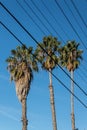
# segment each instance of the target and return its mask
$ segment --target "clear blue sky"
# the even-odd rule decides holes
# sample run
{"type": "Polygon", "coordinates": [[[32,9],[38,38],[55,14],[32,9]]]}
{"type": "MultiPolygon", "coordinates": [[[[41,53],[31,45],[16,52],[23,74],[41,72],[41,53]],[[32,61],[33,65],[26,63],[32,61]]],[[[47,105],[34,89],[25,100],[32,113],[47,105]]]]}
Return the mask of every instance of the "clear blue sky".
{"type": "MultiPolygon", "coordinates": [[[[26,11],[27,11],[27,15],[23,10],[18,4],[16,0],[1,0],[1,1],[10,11],[23,25],[33,36],[38,42],[41,42],[43,37],[45,36],[51,35],[51,34],[56,37],[64,44],[69,40],[75,40],[80,43],[80,49],[84,50],[83,56],[83,60],[78,70],[76,70],[75,75],[75,80],[79,85],[81,87],[87,92],[87,56],[87,51],[83,44],[83,42],[87,48],[87,37],[84,35],[87,35],[87,28],[82,21],[71,2],[71,0],[66,0],[75,17],[77,20],[74,19],[71,13],[67,7],[64,1],[65,0],[57,0],[60,5],[80,37],[80,40],[78,37],[75,33],[58,7],[55,2],[55,0],[43,0],[49,10],[50,10],[51,14],[49,14],[49,13],[45,7],[42,2],[42,0],[33,0],[43,14],[46,18],[44,19],[40,12],[37,10],[32,2],[32,0],[27,0],[28,3],[33,10],[39,18],[37,18],[23,0],[18,0],[26,11]],[[44,24],[48,29],[48,30],[42,25],[44,24]],[[44,31],[45,35],[42,33],[41,29],[44,31]],[[49,22],[48,24],[46,20],[47,19],[49,22]],[[77,25],[80,24],[81,28],[77,25]],[[81,29],[82,28],[84,32],[84,34],[81,29]],[[51,26],[50,27],[49,23],[51,24],[51,26]],[[33,22],[34,20],[36,24],[33,22]],[[55,31],[53,29],[54,27],[55,31]]],[[[9,73],[6,68],[7,67],[7,63],[5,62],[6,58],[10,55],[10,50],[17,48],[15,47],[21,44],[0,24],[0,130],[18,130],[22,128],[21,117],[21,105],[18,100],[15,91],[15,86],[14,82],[10,83],[10,77],[9,73]]],[[[49,81],[48,74],[47,72],[40,69],[39,73],[34,73],[34,79],[32,82],[30,91],[28,96],[27,105],[27,115],[29,122],[28,126],[28,130],[53,130],[52,126],[51,111],[50,106],[49,91],[48,87],[49,85],[49,81]]],[[[55,101],[56,111],[58,130],[71,130],[70,101],[70,94],[53,76],[53,82],[55,97],[55,101]]],[[[32,46],[36,49],[36,44],[15,21],[0,5],[0,20],[19,38],[22,42],[28,46],[32,46]]],[[[87,130],[87,108],[84,108],[75,98],[75,116],[76,128],[79,128],[79,130],[87,130]]],[[[87,24],[87,0],[73,0],[80,13],[86,24],[87,24]]],[[[63,73],[61,69],[57,68],[58,69],[55,69],[53,73],[70,89],[70,79],[63,73]]],[[[87,106],[87,96],[84,95],[75,84],[75,93],[87,106]]]]}

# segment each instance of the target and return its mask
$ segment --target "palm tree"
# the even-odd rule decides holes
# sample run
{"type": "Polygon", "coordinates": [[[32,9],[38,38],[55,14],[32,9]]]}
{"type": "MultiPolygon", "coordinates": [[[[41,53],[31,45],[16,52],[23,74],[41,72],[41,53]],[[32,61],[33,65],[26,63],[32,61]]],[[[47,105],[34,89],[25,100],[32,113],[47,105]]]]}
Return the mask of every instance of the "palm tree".
{"type": "Polygon", "coordinates": [[[28,121],[27,118],[27,106],[26,101],[27,103],[27,97],[30,89],[30,85],[33,78],[33,70],[36,71],[38,71],[37,63],[31,53],[32,53],[33,49],[34,48],[30,47],[27,49],[25,45],[20,46],[22,47],[19,46],[15,49],[17,50],[12,50],[11,53],[12,56],[9,56],[6,61],[8,62],[8,66],[7,69],[9,70],[11,77],[11,81],[14,80],[16,88],[16,93],[20,102],[21,102],[22,106],[22,118],[23,126],[22,130],[27,130],[28,121]]]}
{"type": "Polygon", "coordinates": [[[73,82],[74,78],[74,70],[78,68],[80,64],[80,59],[82,59],[82,53],[83,51],[78,49],[79,45],[79,44],[74,41],[68,41],[66,45],[60,49],[60,62],[63,67],[66,67],[71,74],[71,118],[72,126],[72,130],[75,130],[75,122],[74,107],[74,98],[73,93],[74,95],[74,80],[73,82]]]}
{"type": "Polygon", "coordinates": [[[49,71],[49,77],[50,85],[49,83],[50,98],[51,107],[52,113],[53,129],[53,130],[57,130],[56,116],[55,107],[54,96],[54,92],[52,84],[52,70],[56,67],[56,63],[58,63],[58,51],[60,43],[61,42],[57,41],[57,38],[50,36],[46,37],[44,37],[43,40],[43,42],[38,45],[36,50],[35,53],[35,54],[37,58],[41,63],[42,64],[42,68],[49,71]]]}

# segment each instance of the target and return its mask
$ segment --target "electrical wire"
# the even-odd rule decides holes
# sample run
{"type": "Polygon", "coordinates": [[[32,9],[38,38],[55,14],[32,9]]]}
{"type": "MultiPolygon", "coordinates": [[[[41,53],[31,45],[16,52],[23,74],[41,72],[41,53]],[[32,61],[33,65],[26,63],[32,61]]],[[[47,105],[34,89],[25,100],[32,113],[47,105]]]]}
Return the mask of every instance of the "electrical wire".
{"type": "Polygon", "coordinates": [[[57,20],[53,14],[50,10],[50,8],[49,10],[47,6],[44,1],[45,0],[41,0],[42,3],[46,9],[53,18],[55,21],[58,26],[59,24],[59,26],[63,32],[67,37],[69,40],[69,37],[67,33],[65,31],[61,25],[57,20]]]}
{"type": "MultiPolygon", "coordinates": [[[[43,23],[45,22],[41,21],[41,19],[39,17],[31,7],[25,0],[24,1],[27,6],[38,19],[41,23],[46,29],[51,35],[50,29],[49,31],[48,27],[43,23]]],[[[21,4],[17,1],[19,0],[15,0],[19,3],[19,5],[21,4]]],[[[26,10],[26,12],[27,12],[27,11],[26,10]]]]}
{"type": "Polygon", "coordinates": [[[80,24],[78,20],[75,16],[73,12],[68,4],[69,3],[65,0],[64,1],[65,3],[72,15],[76,22],[80,28],[85,37],[87,38],[87,36],[80,24]]]}
{"type": "Polygon", "coordinates": [[[74,27],[70,21],[61,7],[57,1],[58,0],[55,0],[56,3],[58,8],[59,8],[66,19],[72,28],[73,30],[76,34],[80,40],[82,44],[85,48],[86,50],[87,48],[82,40],[74,27]]]}
{"type": "MultiPolygon", "coordinates": [[[[28,3],[26,0],[23,0],[29,9],[30,9],[33,13],[39,20],[42,23],[41,19],[40,19],[40,17],[38,17],[38,16],[32,8],[28,3]]],[[[54,19],[57,24],[57,21],[53,14],[51,12],[47,7],[43,0],[41,1],[44,6],[47,10],[49,13],[54,19]]],[[[28,16],[29,17],[28,12],[24,8],[22,5],[18,0],[16,0],[20,7],[22,8],[23,10],[28,16]]],[[[65,4],[66,4],[75,19],[77,21],[76,17],[75,18],[73,13],[69,6],[68,6],[67,2],[64,0],[65,4]]],[[[79,26],[80,26],[79,22],[77,22],[79,26]]],[[[82,30],[82,27],[81,29],[85,35],[84,31],[82,30]]],[[[66,34],[65,31],[63,31],[66,34]]],[[[59,26],[62,27],[60,25],[59,26]]],[[[63,28],[60,28],[63,29],[63,28]]],[[[32,18],[33,19],[33,18],[32,18]]],[[[33,20],[34,21],[34,20],[33,20]]],[[[49,30],[48,31],[49,31],[49,30]]],[[[46,35],[46,34],[45,35],[46,35]]],[[[68,36],[67,37],[68,37],[68,36]]]]}
{"type": "Polygon", "coordinates": [[[65,0],[64,1],[65,3],[71,13],[77,24],[86,38],[87,38],[87,36],[79,22],[77,18],[77,16],[76,18],[72,10],[68,4],[69,3],[65,0]]]}
{"type": "Polygon", "coordinates": [[[55,0],[55,2],[58,8],[59,8],[66,19],[73,30],[80,40],[85,49],[87,50],[87,47],[86,46],[80,37],[78,33],[72,24],[69,19],[66,15],[65,13],[57,1],[58,0],[55,0]]]}
{"type": "Polygon", "coordinates": [[[22,5],[23,4],[19,4],[21,3],[17,0],[16,0],[19,5],[27,15],[33,22],[40,30],[45,36],[45,33],[42,29],[35,21],[31,16],[25,9],[22,5]]]}
{"type": "Polygon", "coordinates": [[[60,38],[63,42],[64,42],[64,41],[57,31],[55,29],[48,19],[47,19],[43,13],[34,2],[33,0],[31,0],[31,1],[35,7],[40,13],[43,17],[53,30],[60,38]]]}
{"type": "Polygon", "coordinates": [[[86,73],[83,73],[84,75],[85,76],[81,75],[83,74],[79,72],[75,74],[77,75],[76,78],[77,76],[82,80],[83,80],[84,83],[87,84],[87,81],[83,78],[86,77],[87,77],[85,74],[86,73]]]}
{"type": "MultiPolygon", "coordinates": [[[[60,27],[61,27],[62,30],[67,35],[67,38],[68,36],[67,33],[63,30],[62,26],[58,22],[54,16],[48,8],[46,5],[43,0],[41,1],[44,6],[49,13],[53,17],[56,23],[59,24],[60,27]]],[[[33,12],[33,14],[38,18],[41,23],[43,23],[43,25],[46,25],[42,21],[39,16],[39,18],[35,11],[32,8],[28,3],[26,0],[23,0],[29,9],[33,12]]],[[[77,21],[77,24],[79,25],[83,33],[84,33],[85,37],[86,35],[73,13],[70,7],[68,6],[67,2],[64,0],[65,3],[69,9],[74,18],[77,21]]],[[[24,11],[28,15],[29,18],[28,11],[24,9],[24,8],[21,3],[18,2],[18,0],[16,0],[19,5],[24,11]]],[[[45,26],[46,29],[49,29],[45,26]]],[[[51,33],[50,31],[48,30],[51,33]]],[[[32,18],[33,19],[33,18],[32,18]]],[[[34,21],[34,20],[33,20],[34,21]]],[[[46,35],[46,34],[45,35],[46,35]]]]}
{"type": "MultiPolygon", "coordinates": [[[[24,27],[12,13],[1,3],[0,3],[2,7],[6,10],[6,13],[7,11],[9,15],[19,24],[22,28],[33,40],[36,44],[40,46],[43,51],[49,56],[51,57],[51,59],[55,61],[47,52],[38,42],[28,30],[24,27]]],[[[86,97],[87,95],[87,93],[74,81],[69,75],[59,64],[55,62],[57,66],[58,64],[59,67],[68,77],[69,78],[73,81],[76,86],[85,94],[86,97]]]]}
{"type": "MultiPolygon", "coordinates": [[[[82,100],[81,100],[73,93],[71,91],[59,78],[50,71],[49,71],[60,84],[63,85],[64,88],[76,98],[86,109],[87,107],[83,102],[82,100]]],[[[17,38],[17,36],[13,33],[0,21],[1,25],[15,38],[21,45],[24,45],[21,41],[21,40],[17,38]]],[[[26,47],[25,45],[26,48],[27,49],[29,48],[26,47]]]]}
{"type": "Polygon", "coordinates": [[[85,26],[87,29],[87,25],[79,11],[76,6],[73,0],[71,0],[71,2],[76,10],[78,14],[85,26]]]}

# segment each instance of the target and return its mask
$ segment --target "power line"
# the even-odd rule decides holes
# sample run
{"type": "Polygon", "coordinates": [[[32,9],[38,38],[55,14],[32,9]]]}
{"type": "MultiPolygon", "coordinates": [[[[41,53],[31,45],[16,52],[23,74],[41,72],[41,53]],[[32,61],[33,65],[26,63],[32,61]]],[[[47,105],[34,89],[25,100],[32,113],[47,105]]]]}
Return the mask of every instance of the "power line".
{"type": "Polygon", "coordinates": [[[71,0],[71,2],[76,10],[78,14],[85,26],[87,29],[87,25],[79,11],[76,6],[73,0],[71,0]]]}
{"type": "MultiPolygon", "coordinates": [[[[81,101],[74,93],[73,94],[69,88],[68,90],[68,87],[55,75],[51,72],[49,71],[55,78],[58,82],[59,81],[60,84],[63,85],[64,88],[76,98],[86,109],[87,107],[83,102],[84,101],[81,101]]],[[[14,37],[21,45],[24,45],[21,41],[21,40],[17,38],[15,34],[10,31],[0,20],[1,25],[14,37]]],[[[26,48],[27,49],[29,48],[26,47],[25,45],[26,48]]]]}
{"type": "Polygon", "coordinates": [[[71,13],[75,20],[77,24],[80,28],[82,32],[86,38],[87,40],[87,36],[80,24],[78,20],[75,16],[72,10],[68,4],[69,3],[65,0],[64,1],[65,3],[71,13]]]}
{"type": "MultiPolygon", "coordinates": [[[[65,4],[66,4],[70,11],[77,23],[80,27],[85,36],[86,36],[86,35],[79,23],[74,15],[74,14],[71,9],[68,5],[68,3],[64,0],[65,4]]],[[[57,24],[59,22],[57,20],[51,12],[46,5],[43,0],[41,1],[42,3],[49,13],[54,19],[57,24]]],[[[25,3],[28,7],[39,20],[42,24],[41,18],[40,20],[40,16],[39,18],[38,16],[28,3],[26,0],[24,0],[25,3]]],[[[24,11],[27,15],[29,13],[26,11],[25,10],[22,5],[17,1],[19,0],[16,0],[19,5],[24,11]]],[[[63,29],[61,25],[59,23],[59,25],[65,34],[67,33],[63,30],[63,29]]],[[[43,24],[45,25],[44,22],[43,24]]],[[[29,16],[30,15],[28,15],[28,16],[29,16]]],[[[33,19],[33,21],[34,21],[34,20],[33,19]]],[[[49,31],[49,30],[48,29],[48,31],[49,31]]],[[[67,37],[68,37],[68,36],[67,35],[67,37]]]]}
{"type": "Polygon", "coordinates": [[[65,0],[64,1],[65,3],[72,15],[80,28],[87,40],[87,36],[83,29],[80,25],[80,24],[78,20],[75,16],[73,12],[68,4],[69,3],[65,0]]]}
{"type": "MultiPolygon", "coordinates": [[[[41,23],[46,29],[51,35],[50,29],[49,31],[48,27],[43,23],[45,22],[41,21],[41,19],[39,17],[31,7],[25,0],[24,1],[27,6],[33,13],[38,19],[41,23]]],[[[19,4],[21,4],[17,1],[19,0],[16,0],[19,4]]],[[[26,12],[28,13],[27,10],[26,12]]]]}
{"type": "MultiPolygon", "coordinates": [[[[75,74],[77,75],[76,78],[77,76],[80,77],[81,81],[82,79],[84,83],[85,82],[87,85],[87,81],[83,79],[85,78],[84,77],[87,77],[84,72],[82,76],[82,73],[79,72],[75,74]],[[83,75],[84,75],[85,76],[83,76],[83,75]]],[[[78,79],[78,78],[77,77],[77,79],[78,79]]]]}
{"type": "Polygon", "coordinates": [[[58,0],[55,0],[57,6],[61,11],[64,16],[72,28],[73,30],[76,34],[85,48],[86,50],[87,48],[86,46],[80,37],[78,33],[70,21],[61,7],[57,1],[58,0]]]}
{"type": "Polygon", "coordinates": [[[53,18],[57,24],[58,24],[61,29],[65,34],[67,37],[68,38],[69,38],[68,34],[67,34],[61,25],[57,20],[53,14],[48,8],[45,3],[44,0],[41,0],[42,3],[49,13],[53,18]]]}
{"type": "Polygon", "coordinates": [[[0,20],[1,25],[14,37],[20,44],[24,46],[25,45],[21,42],[22,41],[18,39],[15,34],[10,31],[10,29],[8,29],[0,20]]]}
{"type": "Polygon", "coordinates": [[[29,18],[30,16],[30,18],[34,23],[40,30],[45,36],[45,33],[42,29],[35,21],[31,16],[25,9],[22,5],[23,4],[19,4],[21,3],[17,0],[16,0],[19,5],[28,16],[29,18]]]}
{"type": "Polygon", "coordinates": [[[34,2],[33,0],[30,1],[33,3],[33,4],[43,17],[53,30],[60,38],[64,43],[64,40],[62,38],[52,25],[49,21],[45,16],[43,13],[34,2]]]}
{"type": "MultiPolygon", "coordinates": [[[[24,27],[12,13],[1,3],[0,3],[2,7],[6,10],[6,13],[7,11],[9,15],[19,24],[22,28],[33,40],[36,44],[40,46],[43,51],[46,52],[47,55],[51,57],[51,59],[55,61],[47,52],[38,42],[28,30],[24,27]]],[[[80,90],[87,96],[87,93],[74,81],[69,75],[59,64],[55,62],[56,64],[57,65],[58,65],[61,70],[69,77],[80,90]]]]}

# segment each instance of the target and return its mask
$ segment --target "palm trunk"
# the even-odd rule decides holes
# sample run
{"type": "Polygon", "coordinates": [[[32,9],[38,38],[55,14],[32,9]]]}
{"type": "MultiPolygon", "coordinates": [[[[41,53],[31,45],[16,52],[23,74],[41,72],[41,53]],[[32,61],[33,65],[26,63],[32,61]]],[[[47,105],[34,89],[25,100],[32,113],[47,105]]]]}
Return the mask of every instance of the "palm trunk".
{"type": "Polygon", "coordinates": [[[27,118],[26,114],[27,112],[26,99],[25,97],[22,101],[22,119],[23,125],[22,130],[27,130],[28,121],[27,118]]]}
{"type": "Polygon", "coordinates": [[[74,92],[74,82],[73,81],[74,77],[74,73],[72,69],[71,72],[71,80],[72,78],[71,83],[71,91],[73,94],[71,94],[71,120],[72,126],[72,130],[75,130],[75,121],[74,108],[74,95],[73,97],[74,92]]]}
{"type": "Polygon", "coordinates": [[[51,105],[52,115],[53,126],[53,130],[57,130],[56,116],[55,108],[54,97],[54,93],[52,83],[52,78],[51,69],[49,69],[49,77],[50,83],[49,87],[50,95],[50,101],[51,105]]]}

